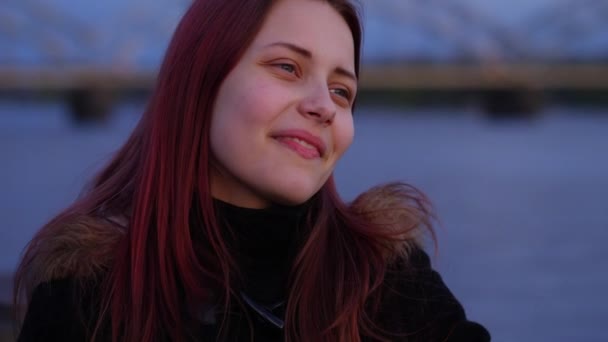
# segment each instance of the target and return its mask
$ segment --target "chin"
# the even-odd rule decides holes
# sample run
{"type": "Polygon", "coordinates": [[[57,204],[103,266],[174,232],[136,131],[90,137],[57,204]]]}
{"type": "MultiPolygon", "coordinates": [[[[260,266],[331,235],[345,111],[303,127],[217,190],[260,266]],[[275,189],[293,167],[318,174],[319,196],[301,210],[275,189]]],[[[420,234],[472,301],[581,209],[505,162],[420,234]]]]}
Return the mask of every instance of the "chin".
{"type": "Polygon", "coordinates": [[[282,195],[276,196],[273,200],[274,203],[285,206],[295,206],[300,205],[304,203],[310,199],[314,194],[313,194],[309,196],[292,196],[282,195]]]}
{"type": "Polygon", "coordinates": [[[300,205],[308,201],[317,194],[327,181],[326,177],[312,177],[300,173],[290,172],[289,177],[279,178],[273,178],[271,182],[266,182],[263,184],[257,184],[259,190],[266,189],[266,191],[260,191],[269,202],[287,206],[295,206],[300,205]]]}
{"type": "Polygon", "coordinates": [[[276,203],[280,205],[290,206],[294,206],[302,204],[306,202],[311,198],[319,191],[320,187],[318,188],[296,189],[298,188],[291,186],[293,187],[286,187],[283,189],[290,189],[289,193],[283,192],[279,192],[272,194],[275,196],[271,196],[272,202],[276,203]]]}

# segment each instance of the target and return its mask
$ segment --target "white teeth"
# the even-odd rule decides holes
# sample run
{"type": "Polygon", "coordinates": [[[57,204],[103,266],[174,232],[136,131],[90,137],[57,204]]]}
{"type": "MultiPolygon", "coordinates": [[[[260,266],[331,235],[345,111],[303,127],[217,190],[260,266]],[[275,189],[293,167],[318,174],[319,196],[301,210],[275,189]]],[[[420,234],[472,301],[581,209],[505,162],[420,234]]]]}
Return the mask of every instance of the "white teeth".
{"type": "Polygon", "coordinates": [[[294,141],[298,143],[304,147],[312,149],[316,149],[316,147],[312,145],[305,141],[298,138],[292,137],[287,137],[287,139],[294,141]]]}

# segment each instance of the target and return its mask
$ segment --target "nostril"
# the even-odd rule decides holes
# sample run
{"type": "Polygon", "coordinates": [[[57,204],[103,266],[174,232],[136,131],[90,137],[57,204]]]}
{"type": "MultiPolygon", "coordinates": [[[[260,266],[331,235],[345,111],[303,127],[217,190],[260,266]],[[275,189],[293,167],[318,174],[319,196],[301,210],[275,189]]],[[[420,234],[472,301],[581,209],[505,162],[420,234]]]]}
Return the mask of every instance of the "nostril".
{"type": "Polygon", "coordinates": [[[328,124],[332,122],[337,110],[333,101],[328,95],[327,88],[323,89],[318,89],[310,94],[311,95],[302,99],[298,106],[300,113],[323,124],[328,124]]]}

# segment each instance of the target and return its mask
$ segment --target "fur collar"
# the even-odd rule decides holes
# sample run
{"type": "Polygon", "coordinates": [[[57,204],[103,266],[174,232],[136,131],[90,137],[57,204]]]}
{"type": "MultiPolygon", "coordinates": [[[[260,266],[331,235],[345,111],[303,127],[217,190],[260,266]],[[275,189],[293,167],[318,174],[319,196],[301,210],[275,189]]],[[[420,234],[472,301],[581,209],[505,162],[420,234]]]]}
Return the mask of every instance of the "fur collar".
{"type": "MultiPolygon", "coordinates": [[[[85,216],[75,218],[68,224],[46,233],[32,249],[34,256],[26,269],[26,282],[34,287],[40,283],[54,279],[69,277],[90,278],[98,275],[109,269],[118,244],[126,233],[127,219],[114,217],[106,219],[85,216]]],[[[424,234],[431,225],[432,214],[426,197],[414,188],[398,182],[372,188],[358,196],[350,205],[351,211],[379,229],[385,230],[386,240],[382,243],[386,249],[385,256],[389,262],[396,258],[407,258],[414,248],[421,248],[424,234]]]]}

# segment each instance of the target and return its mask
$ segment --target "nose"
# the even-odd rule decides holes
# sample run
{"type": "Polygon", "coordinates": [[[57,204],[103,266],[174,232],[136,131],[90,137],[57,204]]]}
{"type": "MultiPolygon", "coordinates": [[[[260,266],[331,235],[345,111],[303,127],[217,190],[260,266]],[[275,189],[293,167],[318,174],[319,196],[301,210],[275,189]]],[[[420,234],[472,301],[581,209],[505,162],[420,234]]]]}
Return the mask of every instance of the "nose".
{"type": "Polygon", "coordinates": [[[336,114],[337,108],[335,103],[332,99],[327,85],[319,85],[311,88],[306,96],[301,100],[298,106],[298,110],[301,114],[313,119],[322,124],[328,125],[332,123],[336,114]]]}

